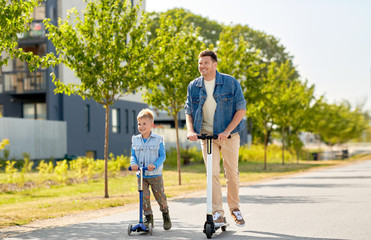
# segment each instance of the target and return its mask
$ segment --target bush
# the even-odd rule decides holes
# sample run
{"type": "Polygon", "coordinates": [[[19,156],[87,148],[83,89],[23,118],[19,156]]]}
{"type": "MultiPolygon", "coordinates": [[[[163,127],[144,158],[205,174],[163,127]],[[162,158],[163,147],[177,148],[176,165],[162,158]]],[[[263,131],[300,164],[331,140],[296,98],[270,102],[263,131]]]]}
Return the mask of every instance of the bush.
{"type": "Polygon", "coordinates": [[[10,183],[16,183],[17,174],[18,170],[14,167],[15,163],[15,161],[7,161],[6,164],[5,168],[5,172],[7,176],[7,182],[10,183]]]}
{"type": "MultiPolygon", "coordinates": [[[[264,161],[264,145],[262,144],[255,144],[250,147],[246,145],[240,147],[239,154],[239,161],[248,162],[259,162],[264,161]]],[[[282,160],[282,150],[281,146],[273,145],[269,145],[267,149],[267,161],[272,162],[281,162],[282,160]]],[[[290,150],[285,150],[285,162],[292,162],[295,160],[295,156],[292,152],[294,151],[290,150]]]]}
{"type": "Polygon", "coordinates": [[[65,184],[67,181],[67,177],[68,167],[67,160],[62,160],[64,161],[58,161],[57,164],[54,169],[54,173],[56,176],[57,182],[62,183],[60,184],[65,184]]]}
{"type": "Polygon", "coordinates": [[[41,183],[47,180],[52,180],[52,174],[54,170],[54,167],[52,162],[45,162],[43,159],[36,168],[38,171],[39,179],[38,177],[37,182],[41,183]]]}
{"type": "MultiPolygon", "coordinates": [[[[193,148],[181,148],[180,150],[181,164],[184,165],[188,165],[192,163],[203,163],[202,152],[195,147],[191,147],[193,148]]],[[[176,148],[170,148],[170,150],[166,152],[166,159],[164,164],[168,166],[173,167],[177,166],[177,153],[176,148]]]]}

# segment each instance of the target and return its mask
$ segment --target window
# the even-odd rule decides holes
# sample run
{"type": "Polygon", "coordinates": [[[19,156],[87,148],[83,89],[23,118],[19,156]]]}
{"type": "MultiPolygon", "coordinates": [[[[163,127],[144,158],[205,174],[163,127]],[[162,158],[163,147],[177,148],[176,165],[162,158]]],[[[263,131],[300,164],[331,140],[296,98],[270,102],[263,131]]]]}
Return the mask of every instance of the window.
{"type": "Polygon", "coordinates": [[[112,125],[112,132],[115,133],[120,133],[120,109],[114,108],[112,110],[112,121],[111,119],[112,125]]]}
{"type": "Polygon", "coordinates": [[[85,128],[86,132],[90,132],[90,107],[89,105],[85,105],[85,128]]]}
{"type": "Polygon", "coordinates": [[[129,132],[129,112],[126,108],[125,110],[125,130],[128,135],[129,132]]]}
{"type": "Polygon", "coordinates": [[[35,8],[32,14],[33,20],[41,20],[41,21],[45,19],[46,16],[45,11],[45,2],[41,2],[41,4],[35,8]]]}
{"type": "Polygon", "coordinates": [[[137,127],[137,123],[136,120],[137,122],[136,116],[136,112],[137,111],[133,110],[133,132],[135,135],[137,127]]]}
{"type": "MultiPolygon", "coordinates": [[[[26,92],[42,92],[46,90],[46,69],[37,69],[36,71],[32,72],[29,71],[27,62],[22,61],[18,58],[11,61],[9,61],[7,66],[3,70],[2,74],[3,76],[1,81],[3,86],[2,91],[7,92],[23,93],[26,92]]],[[[33,53],[39,56],[44,56],[46,53],[46,44],[44,43],[42,44],[20,45],[24,51],[33,53]]]]}
{"type": "Polygon", "coordinates": [[[29,31],[19,34],[18,33],[18,38],[20,39],[25,38],[23,39],[30,38],[37,38],[44,37],[45,35],[45,26],[43,22],[46,16],[45,7],[45,1],[42,1],[39,6],[34,9],[31,15],[33,19],[33,20],[30,24],[30,26],[29,31]]]}
{"type": "Polygon", "coordinates": [[[87,151],[86,150],[85,155],[87,158],[91,158],[96,159],[96,151],[87,151]]]}
{"type": "Polygon", "coordinates": [[[31,119],[46,120],[47,115],[46,112],[46,103],[26,103],[24,104],[23,105],[23,118],[27,119],[31,119]]]}

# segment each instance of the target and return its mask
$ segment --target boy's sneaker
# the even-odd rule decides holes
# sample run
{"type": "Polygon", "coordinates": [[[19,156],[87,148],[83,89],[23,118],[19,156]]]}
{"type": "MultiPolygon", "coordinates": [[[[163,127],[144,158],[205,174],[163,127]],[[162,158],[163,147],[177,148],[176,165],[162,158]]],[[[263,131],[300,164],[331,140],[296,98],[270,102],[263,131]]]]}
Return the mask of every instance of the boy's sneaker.
{"type": "Polygon", "coordinates": [[[163,226],[164,230],[168,230],[171,229],[172,225],[169,214],[169,212],[165,212],[167,213],[162,213],[163,219],[163,226]]]}
{"type": "Polygon", "coordinates": [[[151,215],[145,215],[144,224],[148,229],[149,225],[150,223],[153,229],[154,226],[153,221],[153,214],[149,214],[151,215]]]}
{"type": "Polygon", "coordinates": [[[245,225],[245,220],[243,219],[241,211],[237,208],[231,211],[232,218],[233,217],[235,222],[237,226],[242,227],[246,226],[245,225]]]}
{"type": "Polygon", "coordinates": [[[213,219],[215,227],[219,227],[226,223],[226,221],[225,217],[221,216],[219,212],[215,212],[213,216],[213,219]]]}

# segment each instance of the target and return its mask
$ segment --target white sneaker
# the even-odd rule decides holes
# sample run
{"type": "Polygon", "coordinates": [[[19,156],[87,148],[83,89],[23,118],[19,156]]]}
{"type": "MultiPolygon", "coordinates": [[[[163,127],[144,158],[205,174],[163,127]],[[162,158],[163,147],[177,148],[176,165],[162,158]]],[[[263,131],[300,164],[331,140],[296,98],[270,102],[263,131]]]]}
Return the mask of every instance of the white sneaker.
{"type": "Polygon", "coordinates": [[[233,217],[235,222],[237,226],[242,227],[246,226],[245,225],[245,220],[243,219],[241,211],[238,208],[231,211],[232,218],[233,217]]]}
{"type": "Polygon", "coordinates": [[[225,224],[226,222],[225,217],[221,216],[219,212],[215,212],[213,216],[213,219],[215,227],[219,227],[225,224]]]}

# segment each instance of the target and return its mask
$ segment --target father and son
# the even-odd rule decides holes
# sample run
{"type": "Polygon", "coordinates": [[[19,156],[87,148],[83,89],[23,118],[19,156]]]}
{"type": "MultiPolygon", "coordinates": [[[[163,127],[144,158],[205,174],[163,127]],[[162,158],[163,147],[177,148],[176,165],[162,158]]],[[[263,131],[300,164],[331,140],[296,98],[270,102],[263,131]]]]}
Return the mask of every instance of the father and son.
{"type": "MultiPolygon", "coordinates": [[[[240,137],[239,133],[244,127],[243,118],[246,112],[246,104],[240,84],[233,76],[217,72],[217,56],[215,52],[208,50],[200,52],[198,59],[198,68],[201,76],[188,83],[187,98],[185,106],[187,133],[189,141],[198,141],[199,134],[218,134],[218,139],[212,141],[212,166],[212,206],[213,218],[216,228],[227,222],[224,216],[221,185],[219,180],[220,170],[220,153],[222,154],[224,170],[227,181],[227,200],[230,213],[237,226],[242,227],[246,225],[240,210],[238,156],[239,158],[240,137]]],[[[163,219],[163,228],[168,231],[172,226],[169,214],[169,209],[164,189],[162,174],[163,164],[166,158],[163,137],[151,132],[154,125],[154,113],[148,109],[143,109],[137,116],[139,134],[132,137],[131,160],[131,168],[135,171],[142,167],[148,168],[143,177],[143,199],[144,225],[153,225],[153,214],[150,202],[150,186],[162,213],[163,219]]],[[[200,140],[203,157],[206,166],[207,158],[207,145],[206,140],[200,140]]]]}

